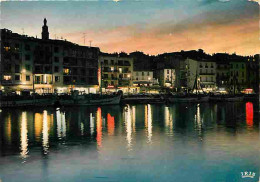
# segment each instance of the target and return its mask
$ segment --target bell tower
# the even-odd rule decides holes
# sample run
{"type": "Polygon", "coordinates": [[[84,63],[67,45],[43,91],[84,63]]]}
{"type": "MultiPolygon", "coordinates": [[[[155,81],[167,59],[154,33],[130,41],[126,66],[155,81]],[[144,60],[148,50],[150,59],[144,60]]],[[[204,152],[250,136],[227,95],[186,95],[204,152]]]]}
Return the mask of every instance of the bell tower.
{"type": "Polygon", "coordinates": [[[49,38],[49,34],[48,30],[47,21],[45,17],[43,23],[44,21],[44,25],[42,27],[42,39],[44,40],[48,40],[49,38]]]}

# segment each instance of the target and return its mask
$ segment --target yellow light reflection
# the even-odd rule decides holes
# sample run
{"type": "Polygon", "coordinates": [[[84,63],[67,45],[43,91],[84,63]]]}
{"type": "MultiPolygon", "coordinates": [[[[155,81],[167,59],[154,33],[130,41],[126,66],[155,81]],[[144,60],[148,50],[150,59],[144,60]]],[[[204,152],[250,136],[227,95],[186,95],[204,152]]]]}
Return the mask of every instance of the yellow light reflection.
{"type": "Polygon", "coordinates": [[[47,154],[48,153],[49,145],[49,132],[48,121],[48,117],[47,112],[45,109],[43,112],[43,123],[42,138],[42,143],[44,154],[47,154]]]}
{"type": "Polygon", "coordinates": [[[21,144],[20,148],[21,150],[20,154],[23,159],[27,158],[28,150],[28,137],[27,133],[28,135],[27,122],[27,116],[26,112],[22,112],[21,130],[21,136],[20,138],[21,144]]]}
{"type": "Polygon", "coordinates": [[[149,103],[147,108],[148,112],[148,116],[147,114],[148,122],[147,135],[148,139],[148,143],[151,143],[152,141],[152,111],[151,106],[149,103]]]}
{"type": "Polygon", "coordinates": [[[125,111],[124,116],[126,131],[127,136],[126,137],[128,145],[129,150],[131,150],[132,142],[132,130],[131,115],[131,109],[129,105],[127,105],[127,109],[125,111]]]}
{"type": "Polygon", "coordinates": [[[195,129],[198,130],[198,133],[200,137],[202,134],[202,126],[203,120],[201,119],[200,110],[200,104],[197,104],[197,108],[195,116],[195,129]]]}
{"type": "Polygon", "coordinates": [[[136,117],[136,106],[132,106],[132,123],[133,129],[133,133],[135,133],[135,129],[136,117]]]}
{"type": "Polygon", "coordinates": [[[35,140],[39,142],[41,139],[42,128],[43,124],[42,125],[43,119],[43,115],[39,113],[35,113],[35,140]]]}
{"type": "Polygon", "coordinates": [[[173,118],[171,112],[170,114],[170,109],[169,107],[165,107],[165,129],[168,135],[169,133],[170,137],[173,133],[173,118]]]}
{"type": "Polygon", "coordinates": [[[6,139],[10,145],[11,142],[12,136],[12,129],[11,116],[9,113],[8,116],[6,126],[6,133],[5,131],[6,135],[6,139]]]}

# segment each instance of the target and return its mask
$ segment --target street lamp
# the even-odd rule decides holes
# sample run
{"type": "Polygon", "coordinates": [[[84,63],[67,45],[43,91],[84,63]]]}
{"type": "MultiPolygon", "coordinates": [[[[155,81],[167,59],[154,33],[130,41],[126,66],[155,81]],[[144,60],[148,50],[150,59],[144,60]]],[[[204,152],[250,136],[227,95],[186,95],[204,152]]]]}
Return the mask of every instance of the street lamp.
{"type": "Polygon", "coordinates": [[[149,76],[148,78],[148,84],[149,86],[148,91],[150,94],[150,82],[151,78],[149,76]]]}
{"type": "Polygon", "coordinates": [[[128,87],[128,95],[129,93],[130,87],[129,89],[130,85],[130,74],[127,75],[127,76],[129,80],[128,87]]]}

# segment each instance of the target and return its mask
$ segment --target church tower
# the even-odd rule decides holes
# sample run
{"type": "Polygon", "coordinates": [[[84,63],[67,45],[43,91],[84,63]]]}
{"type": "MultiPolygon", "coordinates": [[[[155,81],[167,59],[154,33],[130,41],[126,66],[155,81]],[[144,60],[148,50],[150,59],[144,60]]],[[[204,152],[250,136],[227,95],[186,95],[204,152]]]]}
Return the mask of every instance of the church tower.
{"type": "Polygon", "coordinates": [[[45,17],[43,23],[44,21],[44,25],[42,27],[42,39],[44,40],[48,40],[49,38],[49,34],[48,30],[47,21],[45,17]]]}

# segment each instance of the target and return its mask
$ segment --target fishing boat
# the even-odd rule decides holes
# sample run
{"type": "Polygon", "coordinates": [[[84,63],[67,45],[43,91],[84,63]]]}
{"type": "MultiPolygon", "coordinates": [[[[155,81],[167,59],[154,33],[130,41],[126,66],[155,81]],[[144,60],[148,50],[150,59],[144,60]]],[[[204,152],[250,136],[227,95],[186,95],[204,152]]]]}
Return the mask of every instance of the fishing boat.
{"type": "Polygon", "coordinates": [[[122,95],[120,92],[116,94],[107,95],[95,94],[85,94],[79,95],[78,92],[73,92],[72,94],[68,95],[60,95],[55,102],[55,106],[82,106],[101,105],[110,105],[119,104],[121,100],[122,95]]]}

